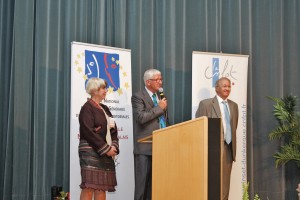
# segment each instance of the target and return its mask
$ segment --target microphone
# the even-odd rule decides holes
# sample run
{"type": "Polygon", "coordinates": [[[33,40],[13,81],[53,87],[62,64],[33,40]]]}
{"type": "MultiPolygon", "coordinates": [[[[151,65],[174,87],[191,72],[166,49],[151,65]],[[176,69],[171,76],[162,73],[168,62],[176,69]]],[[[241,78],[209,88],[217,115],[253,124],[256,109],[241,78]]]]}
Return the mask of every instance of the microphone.
{"type": "Polygon", "coordinates": [[[158,92],[159,90],[159,94],[161,98],[161,99],[165,98],[165,96],[163,92],[163,88],[159,88],[158,92]]]}
{"type": "MultiPolygon", "coordinates": [[[[163,88],[159,88],[159,90],[158,91],[161,99],[166,98],[163,92],[163,88]]],[[[166,108],[165,113],[164,115],[166,120],[166,124],[168,127],[169,123],[168,114],[168,110],[166,108]]]]}

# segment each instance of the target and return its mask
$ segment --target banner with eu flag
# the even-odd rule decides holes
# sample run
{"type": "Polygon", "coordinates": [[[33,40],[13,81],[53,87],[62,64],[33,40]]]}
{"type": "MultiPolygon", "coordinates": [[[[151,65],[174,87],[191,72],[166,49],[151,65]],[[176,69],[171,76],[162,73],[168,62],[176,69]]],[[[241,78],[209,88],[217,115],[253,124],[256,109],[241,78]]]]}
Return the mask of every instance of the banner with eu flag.
{"type": "Polygon", "coordinates": [[[90,96],[85,92],[85,86],[89,78],[96,77],[106,80],[107,84],[107,89],[106,98],[102,103],[108,106],[118,127],[118,133],[120,150],[120,154],[115,157],[115,161],[117,177],[117,184],[116,191],[107,193],[107,200],[133,199],[134,191],[133,143],[132,111],[131,101],[132,91],[131,62],[131,50],[85,43],[75,42],[71,42],[71,96],[70,119],[70,194],[73,199],[79,199],[81,190],[79,186],[81,182],[79,157],[78,155],[79,133],[79,126],[78,117],[81,107],[87,100],[90,96]]]}

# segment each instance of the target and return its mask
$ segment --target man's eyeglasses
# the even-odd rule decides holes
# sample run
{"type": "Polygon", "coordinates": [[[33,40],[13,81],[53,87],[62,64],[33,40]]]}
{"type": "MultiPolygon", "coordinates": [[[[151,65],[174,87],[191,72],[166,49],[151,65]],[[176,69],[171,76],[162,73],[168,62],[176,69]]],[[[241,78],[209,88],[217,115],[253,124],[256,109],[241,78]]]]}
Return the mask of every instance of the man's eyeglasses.
{"type": "Polygon", "coordinates": [[[149,80],[157,82],[163,82],[163,79],[149,79],[149,80]]]}

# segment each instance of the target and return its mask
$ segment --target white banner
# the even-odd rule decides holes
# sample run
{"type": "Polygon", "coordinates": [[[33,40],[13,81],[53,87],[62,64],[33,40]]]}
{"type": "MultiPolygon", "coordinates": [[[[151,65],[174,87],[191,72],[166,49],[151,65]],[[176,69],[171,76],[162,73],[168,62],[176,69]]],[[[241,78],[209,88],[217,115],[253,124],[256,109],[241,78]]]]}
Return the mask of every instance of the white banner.
{"type": "Polygon", "coordinates": [[[78,117],[81,107],[87,100],[89,96],[85,91],[85,84],[88,79],[92,77],[97,77],[105,79],[108,84],[108,91],[105,99],[103,103],[109,107],[112,114],[116,121],[118,129],[120,153],[115,162],[116,166],[117,180],[118,184],[116,188],[116,192],[112,192],[107,193],[107,200],[114,200],[125,199],[129,200],[133,199],[134,191],[134,184],[133,137],[131,97],[132,95],[131,68],[131,51],[129,50],[109,47],[84,43],[72,42],[71,49],[72,53],[71,58],[71,97],[70,120],[70,195],[72,199],[79,199],[81,190],[79,186],[81,182],[80,167],[78,154],[79,134],[79,126],[78,117]]]}
{"type": "Polygon", "coordinates": [[[246,133],[247,91],[247,83],[248,55],[238,55],[217,53],[199,52],[193,52],[192,59],[192,118],[195,118],[195,114],[199,104],[200,100],[214,97],[216,94],[214,84],[221,77],[227,77],[232,81],[231,93],[229,98],[237,103],[239,107],[239,118],[237,130],[237,147],[236,162],[233,163],[231,178],[230,192],[229,199],[232,200],[241,200],[243,193],[242,184],[247,181],[247,176],[246,137],[246,133]]]}

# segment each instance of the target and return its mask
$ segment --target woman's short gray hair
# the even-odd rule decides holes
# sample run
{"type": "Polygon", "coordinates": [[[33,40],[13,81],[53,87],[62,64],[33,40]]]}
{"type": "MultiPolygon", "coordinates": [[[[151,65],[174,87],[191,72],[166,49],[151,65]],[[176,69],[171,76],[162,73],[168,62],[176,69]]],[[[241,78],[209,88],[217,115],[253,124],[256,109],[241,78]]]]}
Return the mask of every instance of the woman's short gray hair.
{"type": "Polygon", "coordinates": [[[146,81],[152,78],[156,75],[161,75],[161,72],[159,70],[155,69],[150,69],[146,71],[145,70],[144,77],[144,82],[146,85],[146,81]]]}
{"type": "Polygon", "coordinates": [[[93,91],[98,90],[102,87],[106,87],[107,85],[106,81],[104,79],[93,77],[94,78],[90,78],[86,84],[86,92],[91,95],[93,91]]]}

